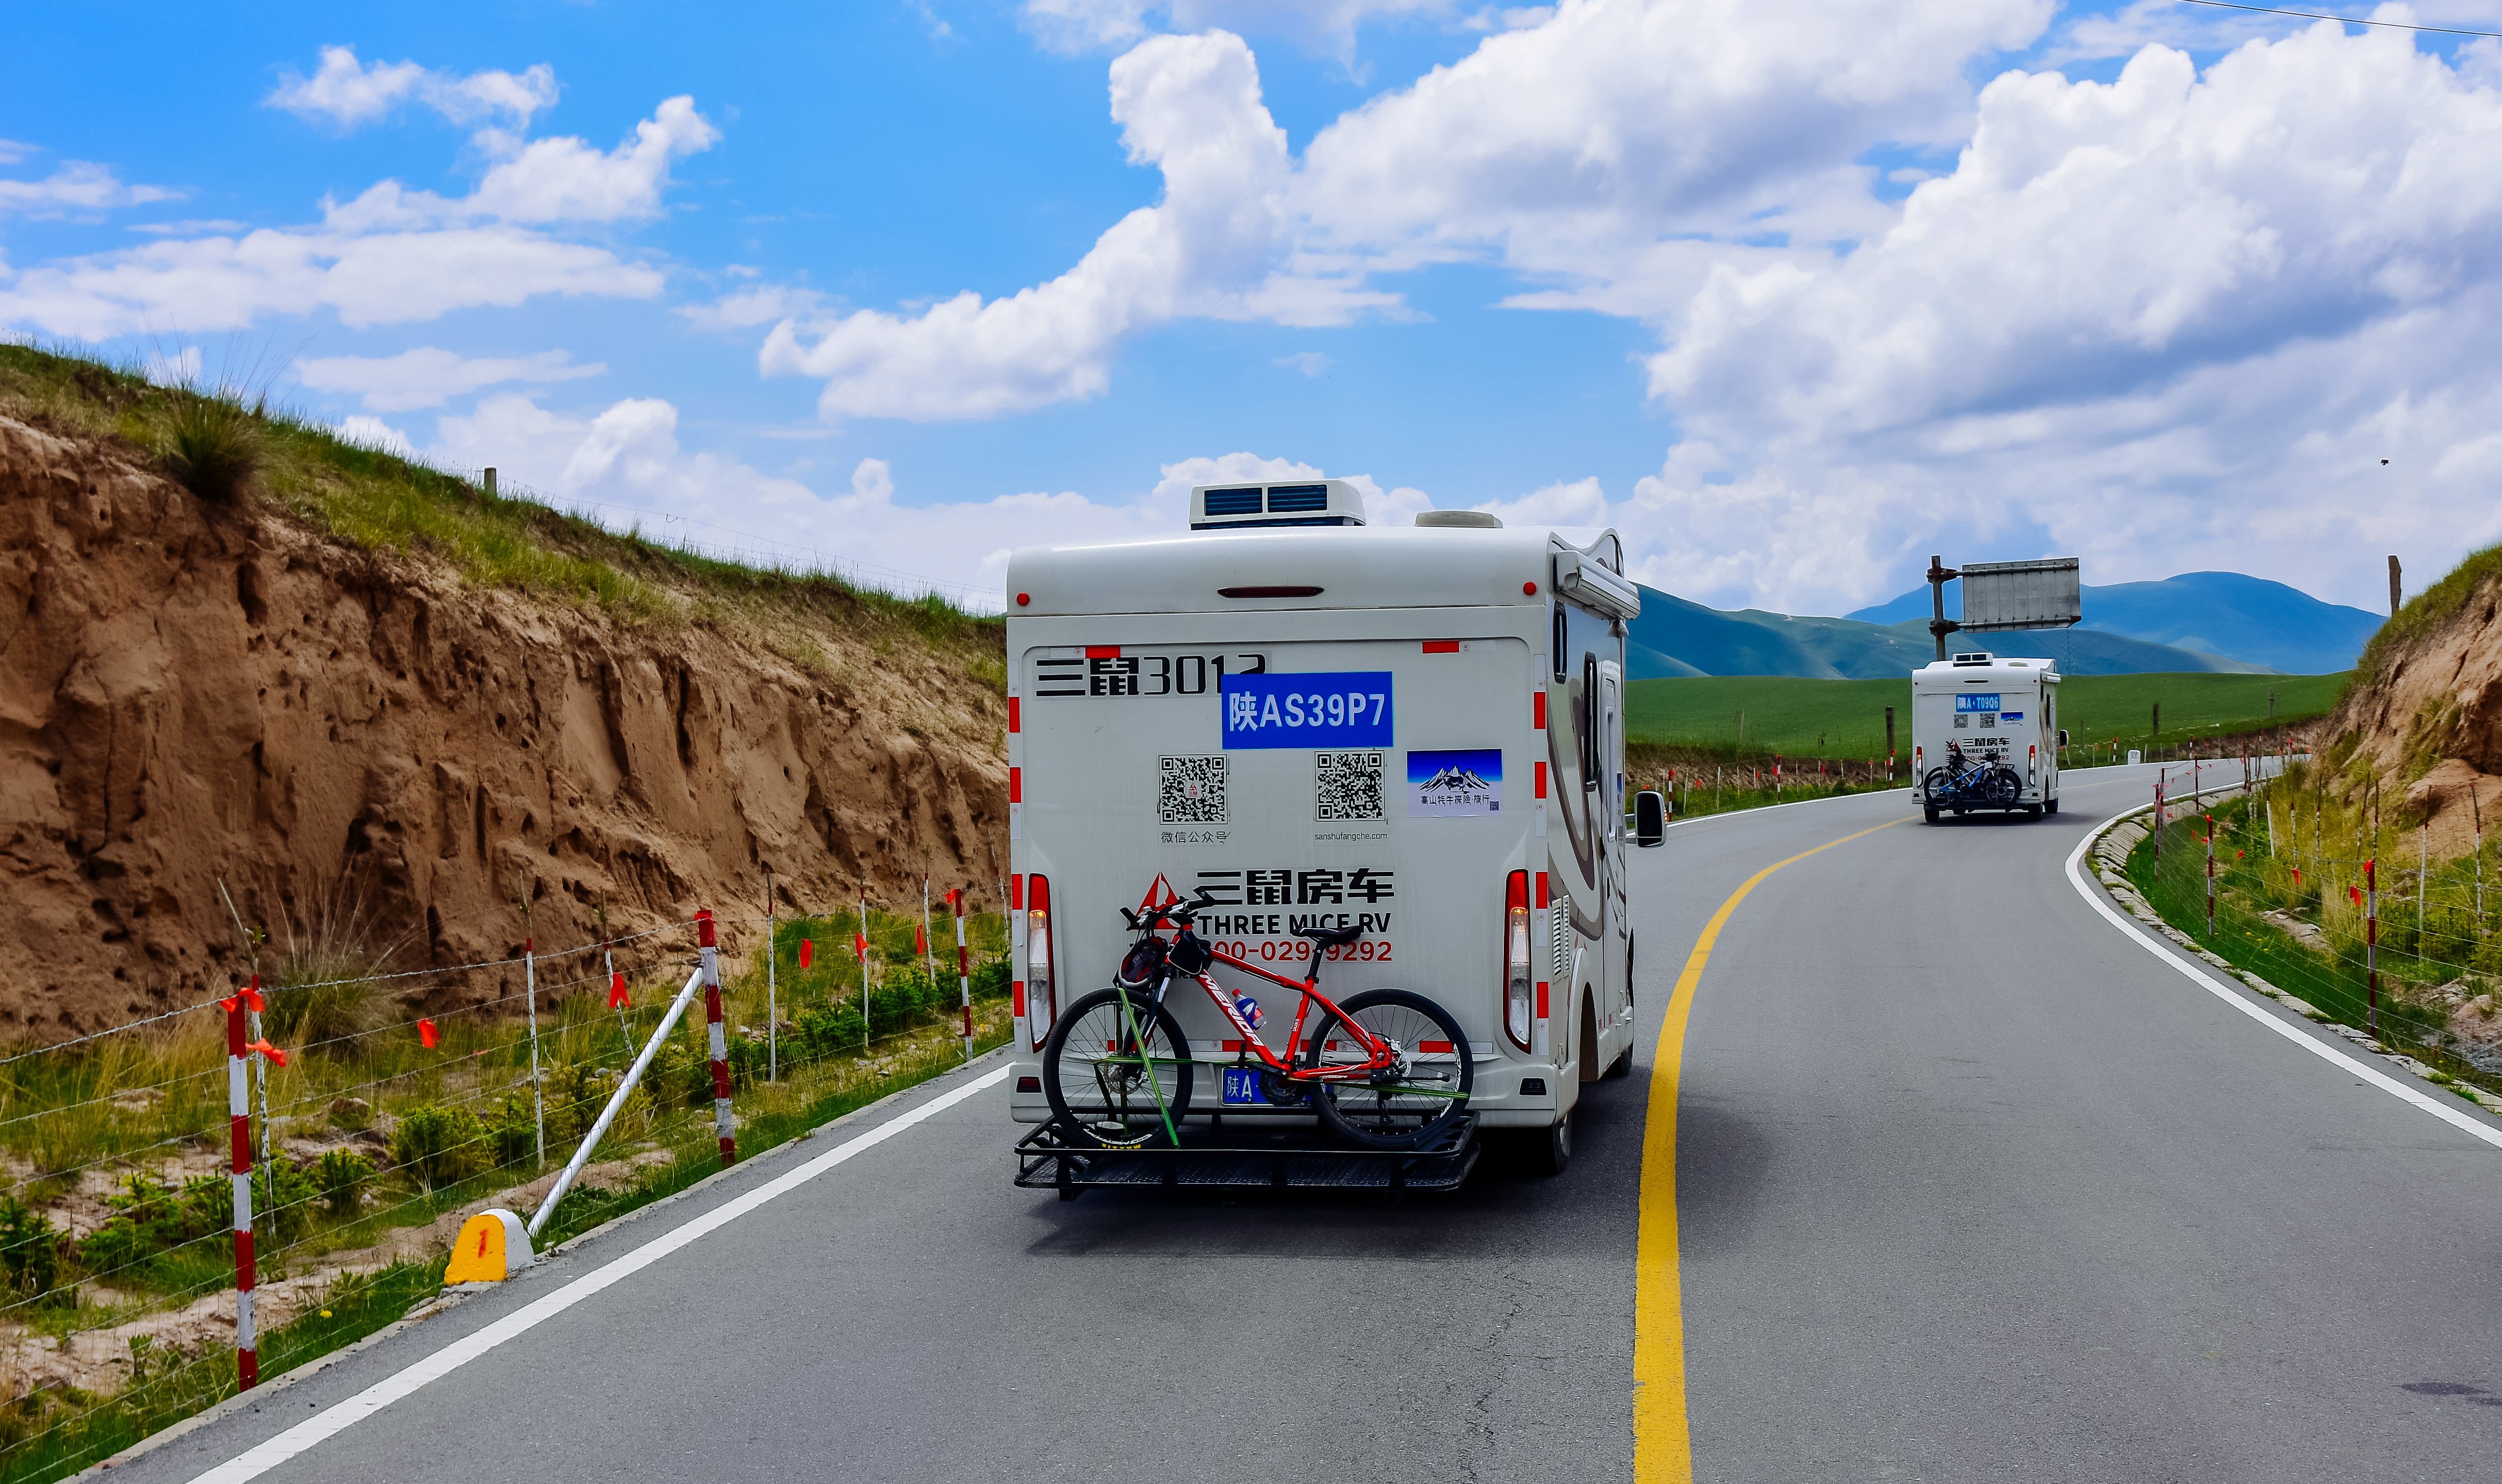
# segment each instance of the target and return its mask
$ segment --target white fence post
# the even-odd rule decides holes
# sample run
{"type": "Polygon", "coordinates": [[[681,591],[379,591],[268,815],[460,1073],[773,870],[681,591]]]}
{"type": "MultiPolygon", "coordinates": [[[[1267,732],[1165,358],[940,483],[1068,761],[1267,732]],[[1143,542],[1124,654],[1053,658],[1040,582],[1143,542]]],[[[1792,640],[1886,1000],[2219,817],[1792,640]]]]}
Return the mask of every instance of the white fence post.
{"type": "Polygon", "coordinates": [[[687,1008],[695,990],[704,983],[705,973],[700,965],[692,972],[653,1034],[553,1187],[527,1223],[527,1233],[535,1239],[592,1154],[687,1008]]]}
{"type": "Polygon", "coordinates": [[[534,1109],[534,1144],[537,1167],[543,1167],[545,1161],[545,1120],[537,1021],[535,1010],[534,938],[525,935],[524,954],[528,1031],[531,1051],[531,1080],[534,1109]]]}
{"type": "Polygon", "coordinates": [[[767,893],[767,936],[766,949],[768,983],[768,1082],[778,1082],[778,1005],[776,964],[778,951],[771,872],[768,865],[764,870],[767,893]]]}

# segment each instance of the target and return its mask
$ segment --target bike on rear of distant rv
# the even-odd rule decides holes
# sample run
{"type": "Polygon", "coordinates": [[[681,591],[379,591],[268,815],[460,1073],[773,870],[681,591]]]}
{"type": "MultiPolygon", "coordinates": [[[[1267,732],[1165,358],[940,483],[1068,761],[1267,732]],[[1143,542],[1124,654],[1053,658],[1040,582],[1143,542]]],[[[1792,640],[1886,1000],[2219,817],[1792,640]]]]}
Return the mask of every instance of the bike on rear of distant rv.
{"type": "Polygon", "coordinates": [[[2010,765],[1964,754],[1958,746],[1950,745],[1946,762],[1929,770],[1922,781],[1923,812],[1928,823],[1935,823],[1943,811],[1950,809],[1959,815],[1973,809],[2012,810],[2019,806],[2024,780],[2010,765]]]}
{"type": "Polygon", "coordinates": [[[1292,980],[1215,948],[1196,933],[1193,921],[1211,903],[1203,890],[1194,901],[1121,913],[1136,936],[1125,955],[1116,986],[1082,997],[1056,1023],[1043,1052],[1043,1084],[1056,1122],[1071,1141],[1111,1150],[1178,1143],[1200,1066],[1166,998],[1173,985],[1196,981],[1239,1035],[1241,1051],[1232,1063],[1203,1063],[1222,1073],[1224,1104],[1310,1111],[1337,1136],[1365,1148],[1394,1150],[1431,1147],[1463,1118],[1474,1078],[1469,1045],[1457,1019],[1428,996],[1402,990],[1376,988],[1336,1002],[1316,988],[1325,953],[1361,937],[1362,926],[1296,930],[1312,943],[1305,977],[1292,980]],[[1225,994],[1209,973],[1219,963],[1297,992],[1301,997],[1283,1057],[1269,1047],[1259,1030],[1266,1018],[1254,998],[1225,994]]]}

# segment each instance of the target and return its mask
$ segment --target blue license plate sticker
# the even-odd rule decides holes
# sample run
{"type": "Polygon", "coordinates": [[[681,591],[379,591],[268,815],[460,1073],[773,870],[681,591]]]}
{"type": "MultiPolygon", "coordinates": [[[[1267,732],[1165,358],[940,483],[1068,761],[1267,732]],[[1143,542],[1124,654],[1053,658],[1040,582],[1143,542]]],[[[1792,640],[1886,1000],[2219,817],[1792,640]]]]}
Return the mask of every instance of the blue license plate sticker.
{"type": "Polygon", "coordinates": [[[1268,749],[1384,748],[1394,745],[1395,716],[1392,671],[1294,674],[1252,673],[1224,675],[1222,745],[1226,750],[1268,749]]]}
{"type": "Polygon", "coordinates": [[[1238,1105],[1266,1103],[1261,1089],[1260,1068],[1232,1066],[1224,1068],[1223,1102],[1228,1105],[1238,1105]]]}

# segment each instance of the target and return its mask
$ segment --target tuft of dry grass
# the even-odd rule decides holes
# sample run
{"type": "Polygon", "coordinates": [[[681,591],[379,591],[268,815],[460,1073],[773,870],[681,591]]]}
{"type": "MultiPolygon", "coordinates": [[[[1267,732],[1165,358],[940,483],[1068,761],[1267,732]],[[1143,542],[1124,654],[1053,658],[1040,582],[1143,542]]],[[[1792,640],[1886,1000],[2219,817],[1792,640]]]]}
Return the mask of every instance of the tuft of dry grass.
{"type": "Polygon", "coordinates": [[[186,388],[173,392],[156,444],[156,459],[171,476],[205,501],[221,505],[236,504],[262,466],[268,453],[261,415],[225,391],[203,392],[186,388]]]}

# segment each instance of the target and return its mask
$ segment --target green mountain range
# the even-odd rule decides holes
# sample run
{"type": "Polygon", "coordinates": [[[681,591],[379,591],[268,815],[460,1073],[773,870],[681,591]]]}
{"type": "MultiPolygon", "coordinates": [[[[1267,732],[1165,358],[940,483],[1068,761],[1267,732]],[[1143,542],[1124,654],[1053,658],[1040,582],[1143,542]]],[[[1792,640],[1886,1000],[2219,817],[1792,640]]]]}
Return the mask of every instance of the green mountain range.
{"type": "MultiPolygon", "coordinates": [[[[2375,614],[2321,601],[2285,585],[2236,573],[2203,572],[2151,582],[2084,588],[2084,623],[2077,628],[1950,638],[1949,646],[2050,658],[2071,675],[2206,672],[2323,674],[2348,669],[2381,621],[2375,614]]],[[[1926,629],[1931,598],[1925,586],[1892,601],[1841,618],[1788,615],[1759,610],[1720,611],[1645,587],[1642,613],[1630,626],[1629,668],[1632,679],[1745,675],[1864,679],[1898,677],[1934,659],[1934,644],[1926,629]]],[[[1959,599],[1949,591],[1948,612],[1960,613],[1959,599]]]]}

